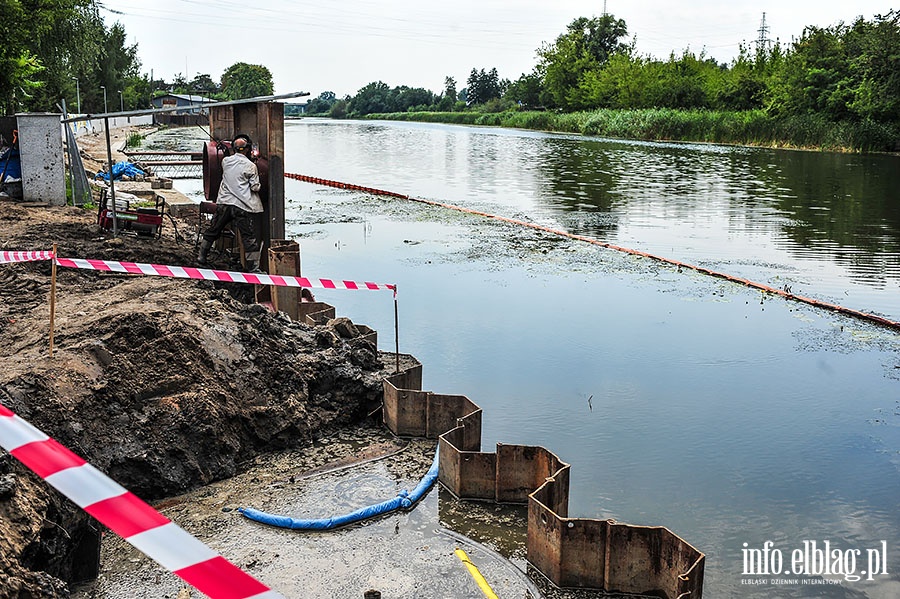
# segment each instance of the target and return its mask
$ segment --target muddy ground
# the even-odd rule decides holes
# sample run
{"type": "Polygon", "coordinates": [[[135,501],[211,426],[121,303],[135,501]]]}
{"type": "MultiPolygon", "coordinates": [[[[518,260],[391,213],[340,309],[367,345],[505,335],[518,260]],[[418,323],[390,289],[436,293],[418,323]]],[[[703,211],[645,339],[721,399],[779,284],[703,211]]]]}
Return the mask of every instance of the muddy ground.
{"type": "MultiPolygon", "coordinates": [[[[308,446],[323,436],[364,419],[369,408],[380,401],[383,364],[394,365],[364,339],[343,338],[330,326],[310,327],[246,302],[249,290],[233,285],[58,269],[54,356],[49,357],[49,307],[51,265],[45,262],[0,265],[0,346],[4,347],[0,375],[0,402],[60,441],[138,495],[150,501],[176,495],[245,470],[255,458],[267,452],[308,446]]],[[[97,574],[100,527],[0,449],[0,598],[67,597],[72,583],[97,574]]],[[[0,249],[5,250],[48,250],[57,242],[59,256],[184,265],[193,264],[194,248],[190,241],[176,239],[172,227],[165,226],[161,240],[125,235],[116,240],[95,225],[95,215],[76,208],[27,207],[0,197],[0,249]]]]}

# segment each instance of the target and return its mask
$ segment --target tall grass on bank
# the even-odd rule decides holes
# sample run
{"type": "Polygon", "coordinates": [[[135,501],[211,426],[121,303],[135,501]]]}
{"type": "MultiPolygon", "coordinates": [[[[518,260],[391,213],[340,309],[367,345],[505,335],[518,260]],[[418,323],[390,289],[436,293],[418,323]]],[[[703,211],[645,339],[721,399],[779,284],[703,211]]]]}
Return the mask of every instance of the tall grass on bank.
{"type": "Polygon", "coordinates": [[[735,111],[653,109],[627,110],[601,109],[588,112],[562,113],[531,111],[515,111],[495,113],[461,112],[414,112],[366,115],[368,119],[411,121],[506,127],[630,139],[660,141],[689,141],[777,147],[814,148],[825,150],[868,151],[900,151],[900,126],[869,121],[855,122],[834,122],[817,115],[778,117],[768,115],[763,110],[735,111]]]}

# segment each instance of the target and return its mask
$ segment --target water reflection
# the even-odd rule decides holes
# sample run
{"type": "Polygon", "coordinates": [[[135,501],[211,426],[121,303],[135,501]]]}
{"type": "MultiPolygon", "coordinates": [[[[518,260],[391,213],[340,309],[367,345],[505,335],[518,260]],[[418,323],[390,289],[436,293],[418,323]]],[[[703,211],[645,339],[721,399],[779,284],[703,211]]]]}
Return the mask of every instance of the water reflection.
{"type": "Polygon", "coordinates": [[[519,131],[409,123],[306,121],[287,124],[288,170],[374,186],[563,227],[572,232],[686,261],[719,267],[732,274],[750,278],[856,308],[900,317],[900,158],[687,144],[628,142],[519,131]]]}

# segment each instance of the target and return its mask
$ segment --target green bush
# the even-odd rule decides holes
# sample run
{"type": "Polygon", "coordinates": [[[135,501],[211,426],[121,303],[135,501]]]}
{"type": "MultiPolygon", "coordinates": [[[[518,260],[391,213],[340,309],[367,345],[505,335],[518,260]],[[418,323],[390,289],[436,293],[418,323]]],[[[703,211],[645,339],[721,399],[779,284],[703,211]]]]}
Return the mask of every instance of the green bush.
{"type": "Polygon", "coordinates": [[[133,132],[127,137],[125,147],[128,148],[132,148],[141,146],[143,138],[141,134],[137,132],[133,132]]]}
{"type": "Polygon", "coordinates": [[[611,109],[565,113],[542,111],[510,111],[497,113],[465,112],[414,112],[366,115],[365,119],[402,120],[466,125],[497,126],[618,138],[657,141],[692,141],[781,147],[818,148],[826,150],[877,151],[897,151],[900,147],[900,126],[867,120],[834,122],[820,115],[773,116],[760,109],[743,111],[687,110],[665,108],[631,110],[611,109]]]}

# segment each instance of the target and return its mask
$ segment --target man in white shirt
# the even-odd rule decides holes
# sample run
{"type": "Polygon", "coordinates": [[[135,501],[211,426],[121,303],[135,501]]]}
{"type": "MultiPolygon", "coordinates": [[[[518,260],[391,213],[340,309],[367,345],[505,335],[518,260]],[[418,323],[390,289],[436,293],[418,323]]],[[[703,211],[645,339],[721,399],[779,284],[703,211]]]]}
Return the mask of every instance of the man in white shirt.
{"type": "Polygon", "coordinates": [[[233,152],[222,160],[223,175],[217,198],[216,212],[210,225],[204,233],[198,255],[198,263],[206,266],[210,248],[228,224],[239,231],[241,240],[245,253],[246,269],[250,272],[259,272],[260,249],[253,223],[253,214],[264,212],[259,194],[260,184],[257,166],[250,158],[252,144],[248,135],[240,134],[234,138],[231,148],[233,152]]]}

